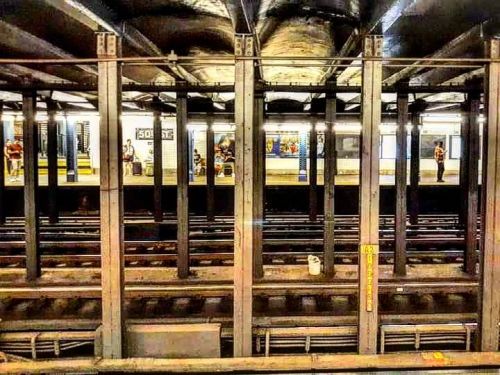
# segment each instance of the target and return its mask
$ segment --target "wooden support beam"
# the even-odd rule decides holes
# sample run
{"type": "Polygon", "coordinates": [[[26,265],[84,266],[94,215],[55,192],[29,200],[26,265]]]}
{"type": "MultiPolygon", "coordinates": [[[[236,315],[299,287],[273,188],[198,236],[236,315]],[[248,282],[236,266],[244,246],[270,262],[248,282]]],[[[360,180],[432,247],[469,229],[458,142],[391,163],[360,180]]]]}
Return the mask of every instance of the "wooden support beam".
{"type": "MultiPolygon", "coordinates": [[[[484,128],[484,146],[482,190],[482,206],[481,267],[479,324],[478,337],[480,351],[497,351],[499,344],[500,298],[500,243],[499,239],[500,227],[500,118],[499,110],[500,106],[500,62],[491,62],[486,65],[485,86],[485,112],[487,116],[487,123],[484,128]]],[[[488,58],[500,59],[500,40],[492,39],[487,44],[486,52],[488,58]]]]}
{"type": "Polygon", "coordinates": [[[254,119],[255,123],[253,128],[254,136],[253,140],[255,149],[254,154],[254,230],[254,247],[253,254],[254,258],[253,269],[254,278],[261,278],[264,276],[263,263],[263,231],[264,209],[264,166],[265,145],[264,120],[264,97],[262,94],[256,95],[255,100],[254,119]]]}
{"type": "Polygon", "coordinates": [[[467,170],[465,184],[465,189],[466,193],[465,198],[466,205],[465,218],[465,245],[464,270],[469,274],[476,275],[477,253],[477,234],[478,224],[477,220],[478,210],[478,189],[479,167],[478,169],[480,147],[479,146],[479,122],[481,98],[479,92],[470,92],[467,102],[467,114],[466,119],[468,131],[467,132],[467,156],[467,170]]]}
{"type": "Polygon", "coordinates": [[[313,222],[317,220],[317,213],[318,209],[317,204],[317,138],[316,121],[312,120],[309,142],[309,169],[310,167],[309,176],[309,220],[313,222]]]}
{"type": "Polygon", "coordinates": [[[420,131],[421,124],[419,112],[412,112],[411,117],[411,145],[410,176],[410,187],[409,191],[410,199],[410,223],[415,226],[418,223],[419,207],[419,193],[420,171],[420,131]]]}
{"type": "Polygon", "coordinates": [[[38,128],[35,121],[36,109],[36,92],[23,92],[23,114],[24,118],[23,125],[24,181],[24,203],[25,225],[26,258],[27,278],[28,281],[34,281],[41,275],[40,252],[39,223],[38,179],[38,128]]]}
{"type": "Polygon", "coordinates": [[[6,158],[4,154],[5,146],[5,141],[4,122],[2,117],[3,115],[3,101],[0,101],[0,145],[2,149],[0,160],[0,225],[5,224],[6,215],[5,208],[5,166],[6,158]]]}
{"type": "Polygon", "coordinates": [[[57,129],[57,123],[55,118],[57,109],[56,103],[53,100],[49,99],[46,101],[48,117],[47,128],[47,149],[48,171],[48,217],[51,224],[59,222],[58,198],[58,172],[57,129]]]}
{"type": "MultiPolygon", "coordinates": [[[[102,325],[102,358],[119,358],[123,357],[124,327],[124,277],[123,182],[121,114],[121,65],[114,61],[98,62],[98,92],[100,123],[100,219],[101,241],[102,325]]],[[[97,54],[99,58],[112,58],[121,56],[121,40],[112,33],[100,32],[97,35],[97,54]]]]}
{"type": "Polygon", "coordinates": [[[255,170],[254,133],[253,129],[255,125],[254,114],[255,99],[254,64],[252,60],[245,60],[240,57],[254,56],[253,39],[252,35],[239,34],[235,35],[235,114],[236,136],[235,148],[236,153],[235,174],[235,220],[234,259],[234,298],[233,321],[233,336],[234,348],[233,353],[235,357],[248,357],[252,355],[252,315],[253,303],[252,298],[254,234],[253,228],[254,220],[254,184],[255,170]]]}
{"type": "Polygon", "coordinates": [[[155,222],[162,222],[163,218],[162,196],[163,180],[162,137],[162,130],[161,107],[160,100],[156,95],[153,99],[153,136],[154,170],[154,218],[155,222]]]}
{"type": "Polygon", "coordinates": [[[324,217],[323,248],[323,259],[324,263],[323,270],[326,277],[331,277],[335,274],[334,265],[334,235],[335,217],[334,213],[335,181],[335,161],[336,157],[335,144],[335,135],[334,124],[336,120],[336,98],[335,94],[326,94],[325,125],[324,148],[324,217]]]}
{"type": "Polygon", "coordinates": [[[395,222],[395,250],[394,273],[399,276],[406,276],[406,234],[407,212],[407,134],[408,112],[408,94],[398,93],[397,98],[398,121],[396,133],[396,145],[397,145],[395,166],[396,182],[396,199],[395,222]]]}
{"type": "Polygon", "coordinates": [[[435,369],[435,373],[454,373],[458,369],[471,369],[471,373],[478,368],[497,368],[500,363],[500,353],[496,352],[486,353],[468,352],[462,351],[428,352],[417,352],[362,356],[354,354],[319,354],[241,358],[185,358],[181,359],[167,358],[148,358],[104,359],[98,360],[94,358],[70,359],[55,359],[20,362],[6,362],[0,363],[0,373],[9,374],[92,373],[200,373],[224,374],[245,373],[273,374],[280,373],[331,373],[344,372],[356,373],[366,372],[397,373],[406,368],[413,373],[417,369],[426,371],[430,368],[435,369]]]}
{"type": "MultiPolygon", "coordinates": [[[[378,312],[378,264],[379,230],[379,157],[381,110],[382,68],[381,62],[373,61],[364,61],[362,71],[362,115],[360,185],[360,240],[358,274],[359,278],[358,329],[358,353],[363,354],[375,354],[377,350],[378,312]]],[[[382,57],[383,38],[379,36],[369,36],[364,40],[363,51],[363,57],[382,57]]]]}
{"type": "Polygon", "coordinates": [[[206,162],[207,200],[207,221],[214,221],[215,217],[215,159],[214,155],[215,151],[214,139],[213,120],[213,115],[207,117],[206,145],[206,162]]]}
{"type": "Polygon", "coordinates": [[[189,204],[188,199],[189,177],[189,153],[188,140],[187,117],[187,95],[183,93],[178,93],[176,101],[177,141],[177,258],[177,263],[178,277],[182,279],[189,277],[189,204]]]}

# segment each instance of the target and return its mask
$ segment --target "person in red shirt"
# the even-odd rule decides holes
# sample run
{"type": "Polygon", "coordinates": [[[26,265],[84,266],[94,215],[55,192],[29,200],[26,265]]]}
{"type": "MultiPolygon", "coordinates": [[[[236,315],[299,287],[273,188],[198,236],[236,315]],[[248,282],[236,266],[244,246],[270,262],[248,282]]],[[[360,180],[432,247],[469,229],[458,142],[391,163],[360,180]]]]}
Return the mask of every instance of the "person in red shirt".
{"type": "Polygon", "coordinates": [[[13,181],[19,181],[19,171],[21,166],[21,162],[22,158],[23,148],[20,142],[16,139],[14,142],[7,147],[7,152],[9,159],[11,163],[11,167],[10,180],[13,181]]]}

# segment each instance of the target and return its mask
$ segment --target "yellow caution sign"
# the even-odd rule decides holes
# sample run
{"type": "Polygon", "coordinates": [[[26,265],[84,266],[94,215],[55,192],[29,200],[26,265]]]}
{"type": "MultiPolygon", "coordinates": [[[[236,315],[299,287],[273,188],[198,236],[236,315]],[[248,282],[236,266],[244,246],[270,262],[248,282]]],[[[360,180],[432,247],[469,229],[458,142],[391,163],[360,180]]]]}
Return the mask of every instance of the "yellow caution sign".
{"type": "Polygon", "coordinates": [[[366,267],[366,311],[371,312],[373,311],[373,306],[374,294],[373,290],[374,272],[374,261],[375,255],[378,251],[378,245],[361,245],[361,254],[366,257],[365,261],[366,267]]]}

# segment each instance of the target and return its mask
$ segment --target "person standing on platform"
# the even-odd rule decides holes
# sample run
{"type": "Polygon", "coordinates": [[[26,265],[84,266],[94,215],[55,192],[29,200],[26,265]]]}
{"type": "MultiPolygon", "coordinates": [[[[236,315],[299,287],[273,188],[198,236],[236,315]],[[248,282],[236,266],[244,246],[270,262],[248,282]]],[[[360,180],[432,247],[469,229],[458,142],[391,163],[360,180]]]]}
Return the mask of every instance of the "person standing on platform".
{"type": "MultiPolygon", "coordinates": [[[[11,160],[8,151],[8,149],[12,143],[9,138],[8,140],[7,138],[5,145],[3,149],[3,153],[6,161],[6,165],[8,174],[10,177],[12,166],[11,160]]],[[[2,172],[3,174],[3,171],[2,172]]]]}
{"type": "Polygon", "coordinates": [[[126,144],[123,148],[123,152],[124,172],[125,176],[130,175],[132,175],[132,169],[133,163],[135,156],[135,150],[134,146],[132,146],[131,140],[127,138],[126,144]]]}
{"type": "Polygon", "coordinates": [[[10,179],[11,182],[15,181],[19,181],[19,172],[21,165],[21,161],[23,150],[23,148],[19,140],[16,139],[7,149],[7,153],[8,153],[11,164],[11,168],[10,179]]]}
{"type": "Polygon", "coordinates": [[[436,146],[434,152],[434,157],[437,163],[437,182],[444,182],[443,177],[443,176],[445,169],[444,162],[444,158],[446,151],[444,150],[443,141],[438,141],[440,142],[436,142],[436,146]]]}

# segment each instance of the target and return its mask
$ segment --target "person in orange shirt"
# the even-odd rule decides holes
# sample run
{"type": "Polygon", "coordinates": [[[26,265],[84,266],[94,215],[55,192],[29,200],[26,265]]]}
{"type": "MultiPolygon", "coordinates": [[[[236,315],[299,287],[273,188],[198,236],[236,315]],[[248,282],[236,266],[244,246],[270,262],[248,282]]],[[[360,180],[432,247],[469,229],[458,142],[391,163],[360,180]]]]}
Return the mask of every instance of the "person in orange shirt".
{"type": "Polygon", "coordinates": [[[444,159],[446,151],[444,150],[443,141],[438,141],[440,142],[436,142],[436,146],[434,152],[434,157],[436,161],[437,165],[437,182],[444,182],[443,178],[444,170],[445,172],[444,159]]]}

